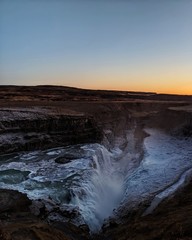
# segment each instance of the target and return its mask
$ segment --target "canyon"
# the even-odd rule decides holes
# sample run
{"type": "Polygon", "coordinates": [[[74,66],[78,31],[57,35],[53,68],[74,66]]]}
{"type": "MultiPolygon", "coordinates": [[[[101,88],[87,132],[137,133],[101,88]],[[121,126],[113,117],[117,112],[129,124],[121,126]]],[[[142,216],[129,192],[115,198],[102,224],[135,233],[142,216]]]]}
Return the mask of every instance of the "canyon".
{"type": "Polygon", "coordinates": [[[151,93],[114,91],[88,90],[55,86],[38,86],[34,87],[16,86],[0,86],[0,193],[0,239],[5,240],[40,239],[44,240],[53,239],[104,239],[109,240],[138,239],[191,239],[192,215],[192,121],[192,96],[182,96],[151,93]]]}

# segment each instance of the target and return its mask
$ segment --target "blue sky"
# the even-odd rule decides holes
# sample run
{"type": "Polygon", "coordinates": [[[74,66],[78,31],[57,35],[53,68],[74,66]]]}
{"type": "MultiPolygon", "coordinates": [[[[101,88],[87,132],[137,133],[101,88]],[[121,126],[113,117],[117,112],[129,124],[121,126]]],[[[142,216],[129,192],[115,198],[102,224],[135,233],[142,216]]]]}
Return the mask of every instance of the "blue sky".
{"type": "Polygon", "coordinates": [[[187,0],[82,0],[0,0],[0,84],[36,85],[41,84],[51,84],[64,85],[88,88],[132,90],[183,93],[192,94],[192,1],[187,0]]]}

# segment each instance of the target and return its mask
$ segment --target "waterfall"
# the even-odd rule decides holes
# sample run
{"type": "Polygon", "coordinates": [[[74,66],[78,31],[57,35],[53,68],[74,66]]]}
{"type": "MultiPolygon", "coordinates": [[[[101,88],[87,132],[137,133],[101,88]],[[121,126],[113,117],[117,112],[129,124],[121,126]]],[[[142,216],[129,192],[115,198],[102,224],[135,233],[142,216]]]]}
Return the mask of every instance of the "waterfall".
{"type": "Polygon", "coordinates": [[[104,220],[112,214],[113,210],[118,204],[122,198],[123,190],[123,177],[120,170],[118,174],[117,168],[118,162],[114,159],[112,154],[103,146],[99,145],[95,145],[95,148],[92,147],[91,151],[93,151],[92,163],[92,168],[91,175],[89,179],[85,179],[80,182],[79,186],[75,188],[73,186],[72,188],[74,196],[72,202],[79,207],[79,210],[85,221],[88,225],[91,231],[95,232],[99,231],[102,225],[104,220]]]}
{"type": "MultiPolygon", "coordinates": [[[[183,173],[188,169],[192,169],[192,140],[184,139],[179,139],[154,129],[146,129],[149,136],[145,138],[144,143],[145,154],[140,162],[141,155],[140,150],[136,151],[134,136],[128,132],[127,144],[121,149],[121,139],[117,139],[118,143],[110,152],[102,144],[91,144],[70,146],[63,148],[52,149],[32,152],[0,157],[0,188],[13,189],[27,194],[30,199],[36,200],[51,201],[55,203],[59,209],[55,215],[62,218],[58,221],[70,221],[78,225],[86,223],[89,227],[91,232],[98,232],[101,228],[104,222],[109,216],[113,216],[122,218],[122,213],[139,207],[142,203],[154,197],[155,205],[152,201],[153,206],[150,211],[157,205],[159,198],[163,198],[168,196],[179,187],[183,185],[184,181],[182,177],[178,184],[175,184],[183,173]],[[75,209],[75,215],[68,218],[62,215],[63,211],[69,211],[75,209]],[[58,158],[62,158],[64,162],[57,163],[58,158]],[[155,197],[156,194],[163,192],[155,197]]],[[[48,216],[51,220],[51,210],[48,216]]],[[[53,221],[56,219],[53,211],[53,221]]],[[[192,174],[190,170],[189,175],[192,174]]]]}

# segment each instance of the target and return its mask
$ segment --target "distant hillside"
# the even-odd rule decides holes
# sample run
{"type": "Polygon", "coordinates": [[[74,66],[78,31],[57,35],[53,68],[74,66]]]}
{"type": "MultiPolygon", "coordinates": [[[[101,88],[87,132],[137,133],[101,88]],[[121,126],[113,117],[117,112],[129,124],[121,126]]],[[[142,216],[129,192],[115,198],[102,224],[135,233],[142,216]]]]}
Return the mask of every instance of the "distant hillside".
{"type": "Polygon", "coordinates": [[[152,92],[139,92],[125,91],[103,90],[94,90],[75,88],[74,87],[60,86],[43,85],[35,86],[9,86],[3,85],[5,86],[0,86],[0,100],[19,101],[80,101],[78,100],[86,101],[84,100],[93,101],[111,100],[116,101],[139,100],[146,100],[169,101],[192,101],[192,95],[183,95],[163,94],[159,94],[152,92]]]}

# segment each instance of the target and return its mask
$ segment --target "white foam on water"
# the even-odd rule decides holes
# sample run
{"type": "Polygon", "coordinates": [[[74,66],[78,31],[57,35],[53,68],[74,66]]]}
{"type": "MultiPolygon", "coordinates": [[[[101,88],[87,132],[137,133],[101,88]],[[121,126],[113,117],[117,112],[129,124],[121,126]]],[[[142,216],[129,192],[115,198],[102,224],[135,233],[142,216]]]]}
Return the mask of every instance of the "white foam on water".
{"type": "MultiPolygon", "coordinates": [[[[141,202],[145,200],[150,199],[160,192],[177,182],[180,176],[188,169],[192,167],[192,139],[178,139],[165,133],[155,129],[146,129],[146,131],[149,135],[144,141],[145,155],[139,167],[135,169],[132,173],[128,174],[126,178],[124,183],[126,189],[124,197],[122,200],[121,205],[124,205],[132,207],[138,206],[141,202]]],[[[172,194],[172,191],[168,191],[166,196],[172,194]]],[[[183,184],[183,180],[179,183],[183,184]]]]}
{"type": "Polygon", "coordinates": [[[167,188],[155,196],[149,207],[146,209],[142,216],[145,216],[152,213],[157,206],[166,198],[173,194],[179,188],[184,185],[185,181],[186,181],[187,177],[192,175],[192,168],[190,168],[182,174],[178,181],[176,182],[172,185],[167,188]]]}

